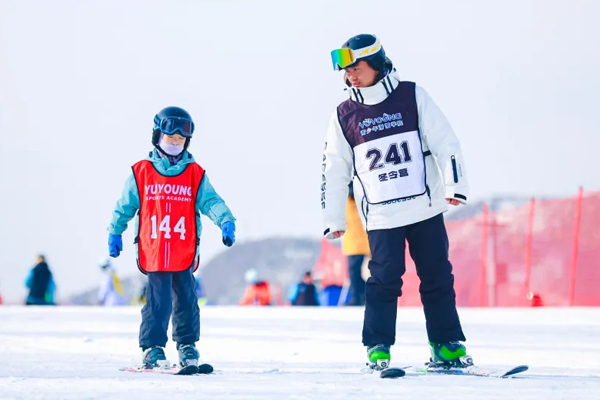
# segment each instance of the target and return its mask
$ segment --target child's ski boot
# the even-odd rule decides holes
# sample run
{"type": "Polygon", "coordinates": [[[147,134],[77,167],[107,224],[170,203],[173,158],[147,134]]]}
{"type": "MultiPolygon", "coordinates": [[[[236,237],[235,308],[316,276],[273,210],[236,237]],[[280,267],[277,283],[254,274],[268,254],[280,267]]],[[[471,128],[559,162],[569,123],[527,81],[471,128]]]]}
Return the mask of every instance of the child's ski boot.
{"type": "Polygon", "coordinates": [[[465,368],[473,365],[473,361],[471,357],[466,354],[466,347],[459,342],[454,341],[452,342],[437,343],[429,342],[431,353],[431,358],[429,363],[427,363],[428,367],[437,368],[465,368]]]}
{"type": "Polygon", "coordinates": [[[179,356],[179,360],[181,367],[193,366],[197,367],[199,363],[199,353],[194,344],[181,344],[180,342],[177,346],[179,356]]]}
{"type": "Polygon", "coordinates": [[[382,344],[377,345],[368,347],[367,349],[369,362],[368,365],[371,369],[380,371],[385,369],[389,367],[391,358],[390,353],[390,347],[382,344]]]}
{"type": "Polygon", "coordinates": [[[146,349],[143,354],[143,361],[142,359],[143,368],[147,369],[158,368],[169,368],[169,363],[166,358],[163,347],[157,346],[153,346],[146,349]]]}

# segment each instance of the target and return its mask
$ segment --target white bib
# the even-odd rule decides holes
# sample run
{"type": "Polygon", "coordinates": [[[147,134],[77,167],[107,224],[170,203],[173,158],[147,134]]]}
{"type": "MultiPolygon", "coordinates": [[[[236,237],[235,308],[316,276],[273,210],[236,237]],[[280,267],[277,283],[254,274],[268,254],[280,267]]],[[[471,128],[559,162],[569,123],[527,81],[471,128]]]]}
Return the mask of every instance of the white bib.
{"type": "Polygon", "coordinates": [[[377,204],[393,200],[423,195],[427,192],[426,181],[426,175],[424,158],[420,136],[418,130],[395,134],[366,142],[354,147],[355,166],[356,172],[365,192],[365,196],[369,204],[377,204]]]}

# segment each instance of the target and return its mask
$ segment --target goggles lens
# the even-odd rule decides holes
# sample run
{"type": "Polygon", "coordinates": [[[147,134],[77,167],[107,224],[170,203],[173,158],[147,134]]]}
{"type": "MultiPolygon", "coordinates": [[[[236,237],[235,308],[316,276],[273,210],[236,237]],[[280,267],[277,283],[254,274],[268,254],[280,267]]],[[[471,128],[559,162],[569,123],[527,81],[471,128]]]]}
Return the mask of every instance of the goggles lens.
{"type": "Polygon", "coordinates": [[[194,129],[194,123],[189,119],[173,117],[163,119],[160,123],[160,129],[164,134],[171,135],[178,133],[185,137],[191,137],[193,133],[194,129]]]}
{"type": "Polygon", "coordinates": [[[332,61],[334,70],[341,70],[346,68],[358,60],[362,58],[368,57],[380,51],[382,47],[378,38],[375,43],[370,46],[355,50],[347,48],[336,49],[331,52],[332,61]]]}
{"type": "Polygon", "coordinates": [[[355,62],[355,59],[353,50],[346,48],[336,49],[331,52],[331,56],[334,70],[341,70],[347,67],[355,62]]]}

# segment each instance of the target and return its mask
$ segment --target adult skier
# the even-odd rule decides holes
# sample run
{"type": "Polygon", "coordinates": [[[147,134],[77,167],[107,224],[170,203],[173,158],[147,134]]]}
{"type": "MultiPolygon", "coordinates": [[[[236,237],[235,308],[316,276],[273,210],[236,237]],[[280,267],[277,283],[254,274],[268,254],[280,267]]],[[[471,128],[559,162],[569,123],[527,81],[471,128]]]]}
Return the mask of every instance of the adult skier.
{"type": "Polygon", "coordinates": [[[464,163],[458,139],[443,114],[426,92],[414,83],[401,80],[377,37],[369,34],[361,34],[351,38],[331,53],[334,69],[344,71],[344,80],[349,98],[338,106],[330,119],[323,160],[321,203],[324,223],[324,234],[327,239],[340,238],[346,230],[345,209],[349,182],[353,180],[354,192],[359,210],[365,223],[372,257],[369,266],[371,276],[366,283],[366,305],[362,338],[371,368],[380,369],[390,366],[390,348],[395,342],[398,297],[402,294],[402,276],[405,271],[405,240],[409,245],[409,250],[420,278],[420,293],[426,318],[426,326],[433,362],[458,365],[467,351],[462,343],[465,339],[456,309],[452,266],[448,258],[448,240],[443,217],[448,205],[467,204],[468,188],[464,163]]]}

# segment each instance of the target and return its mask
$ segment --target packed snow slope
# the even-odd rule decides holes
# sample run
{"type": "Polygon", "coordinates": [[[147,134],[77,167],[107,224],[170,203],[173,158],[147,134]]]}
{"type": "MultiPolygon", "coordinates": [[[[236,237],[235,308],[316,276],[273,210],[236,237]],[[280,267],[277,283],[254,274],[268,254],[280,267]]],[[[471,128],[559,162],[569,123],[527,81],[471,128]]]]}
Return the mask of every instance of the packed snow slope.
{"type": "MultiPolygon", "coordinates": [[[[600,394],[600,310],[592,308],[532,309],[459,309],[467,339],[468,350],[478,365],[495,369],[528,363],[530,370],[514,378],[501,379],[466,376],[429,376],[410,374],[397,380],[386,380],[359,372],[367,358],[361,342],[362,308],[264,308],[210,307],[201,309],[202,337],[199,345],[202,361],[214,364],[215,373],[207,376],[171,376],[122,372],[118,368],[139,364],[141,351],[136,345],[140,317],[139,308],[59,307],[16,307],[0,307],[0,399],[236,399],[462,399],[504,399],[519,400],[560,399],[596,399],[600,394]]],[[[428,357],[423,313],[419,308],[404,308],[399,311],[397,344],[391,349],[393,366],[421,365],[428,357]]],[[[177,361],[174,343],[168,342],[167,355],[171,361],[177,361]]]]}

